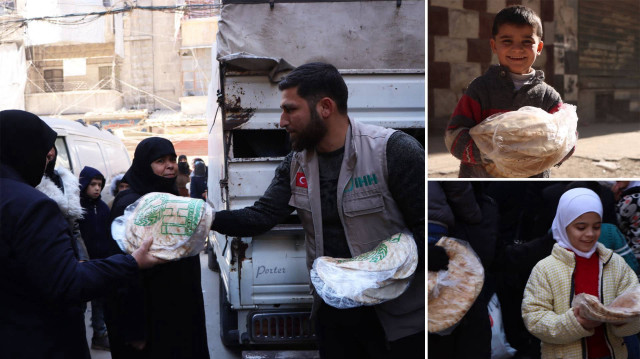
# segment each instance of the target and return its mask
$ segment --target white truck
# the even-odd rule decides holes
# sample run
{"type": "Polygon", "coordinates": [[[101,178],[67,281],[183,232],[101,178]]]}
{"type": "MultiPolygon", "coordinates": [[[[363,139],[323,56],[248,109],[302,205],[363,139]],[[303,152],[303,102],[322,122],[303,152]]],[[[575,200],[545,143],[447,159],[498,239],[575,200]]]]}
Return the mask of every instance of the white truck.
{"type": "MultiPolygon", "coordinates": [[[[264,192],[273,178],[275,169],[290,150],[286,131],[280,128],[280,93],[277,88],[277,81],[295,66],[314,61],[332,63],[342,73],[349,89],[348,115],[355,120],[406,131],[424,143],[425,119],[425,1],[299,1],[223,0],[216,43],[208,107],[209,149],[208,201],[217,209],[239,209],[253,204],[264,192]]],[[[209,267],[220,274],[220,299],[221,337],[224,345],[293,344],[314,343],[314,328],[309,318],[312,301],[308,271],[305,262],[305,237],[295,212],[287,220],[263,235],[239,238],[211,232],[209,248],[209,267]]]]}
{"type": "Polygon", "coordinates": [[[56,168],[65,167],[78,177],[85,166],[89,166],[97,169],[106,177],[105,187],[102,193],[102,200],[107,203],[113,199],[109,189],[112,181],[116,175],[125,173],[131,165],[131,161],[125,146],[117,136],[108,131],[86,123],[51,117],[42,117],[43,121],[57,133],[55,145],[58,152],[56,163],[56,168]]]}

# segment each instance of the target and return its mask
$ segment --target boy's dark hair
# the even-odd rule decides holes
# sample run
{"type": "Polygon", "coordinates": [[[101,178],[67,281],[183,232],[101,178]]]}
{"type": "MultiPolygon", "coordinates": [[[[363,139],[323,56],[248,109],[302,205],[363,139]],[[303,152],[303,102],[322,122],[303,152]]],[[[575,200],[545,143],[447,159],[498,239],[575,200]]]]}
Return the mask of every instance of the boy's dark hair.
{"type": "Polygon", "coordinates": [[[97,176],[92,177],[91,181],[89,181],[90,184],[92,180],[96,179],[101,181],[101,189],[105,189],[104,188],[106,181],[105,177],[101,174],[95,175],[97,176]]]}
{"type": "Polygon", "coordinates": [[[543,35],[542,23],[538,15],[531,9],[525,6],[519,5],[513,5],[503,9],[498,13],[494,19],[492,30],[492,38],[496,36],[501,26],[505,24],[520,25],[527,25],[532,26],[536,35],[541,39],[543,35]]]}
{"type": "Polygon", "coordinates": [[[348,89],[342,77],[335,66],[325,63],[315,62],[302,65],[290,72],[278,85],[279,90],[283,90],[297,87],[297,95],[306,100],[310,107],[314,106],[322,97],[328,97],[335,101],[340,114],[347,114],[348,89]]]}

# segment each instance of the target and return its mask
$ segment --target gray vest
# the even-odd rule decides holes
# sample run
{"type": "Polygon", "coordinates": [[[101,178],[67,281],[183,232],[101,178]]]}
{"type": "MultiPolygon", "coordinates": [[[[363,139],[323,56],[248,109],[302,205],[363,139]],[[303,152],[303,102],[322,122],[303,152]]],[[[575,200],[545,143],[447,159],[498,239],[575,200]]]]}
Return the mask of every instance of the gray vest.
{"type": "MultiPolygon", "coordinates": [[[[350,126],[346,136],[344,156],[338,182],[337,200],[338,210],[352,257],[374,249],[382,240],[398,232],[410,233],[405,223],[402,215],[387,186],[388,174],[387,170],[386,147],[388,139],[396,131],[376,126],[361,124],[350,119],[350,126]]],[[[311,269],[314,259],[323,255],[323,240],[318,160],[315,151],[304,151],[294,154],[291,162],[290,181],[292,196],[288,204],[296,208],[306,234],[307,267],[311,269]]],[[[425,330],[424,296],[424,272],[415,274],[411,285],[400,297],[376,306],[378,316],[385,330],[388,340],[392,341],[425,330]]]]}

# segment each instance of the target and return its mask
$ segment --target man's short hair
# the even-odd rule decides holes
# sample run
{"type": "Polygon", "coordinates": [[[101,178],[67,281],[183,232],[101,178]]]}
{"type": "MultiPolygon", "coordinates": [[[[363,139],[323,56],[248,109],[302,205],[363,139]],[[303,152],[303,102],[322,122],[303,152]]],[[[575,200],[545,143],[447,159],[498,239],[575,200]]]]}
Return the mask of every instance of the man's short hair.
{"type": "Polygon", "coordinates": [[[330,64],[315,62],[302,65],[290,72],[278,85],[279,90],[283,90],[297,87],[297,94],[308,102],[310,108],[316,104],[322,97],[330,97],[337,105],[338,111],[342,114],[347,114],[348,89],[341,74],[338,72],[337,68],[330,64]]]}
{"type": "Polygon", "coordinates": [[[505,24],[520,25],[527,25],[532,26],[536,35],[541,39],[543,35],[542,23],[538,15],[531,9],[525,6],[519,5],[514,5],[502,9],[496,16],[493,23],[492,32],[492,37],[496,36],[501,26],[505,24]]]}

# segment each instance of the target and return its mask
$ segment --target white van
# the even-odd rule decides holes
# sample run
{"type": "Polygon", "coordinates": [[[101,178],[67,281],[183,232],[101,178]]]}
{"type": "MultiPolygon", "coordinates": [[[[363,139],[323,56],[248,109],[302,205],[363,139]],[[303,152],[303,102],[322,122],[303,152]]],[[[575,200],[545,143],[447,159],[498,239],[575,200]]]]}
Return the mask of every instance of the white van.
{"type": "Polygon", "coordinates": [[[87,125],[76,121],[46,117],[41,117],[57,134],[55,145],[58,151],[56,167],[64,167],[68,169],[78,177],[85,166],[89,166],[98,169],[105,177],[106,181],[105,188],[102,193],[102,200],[108,203],[113,197],[109,190],[113,177],[127,171],[131,165],[131,161],[124,145],[120,139],[107,130],[102,130],[93,125],[87,125]]]}

